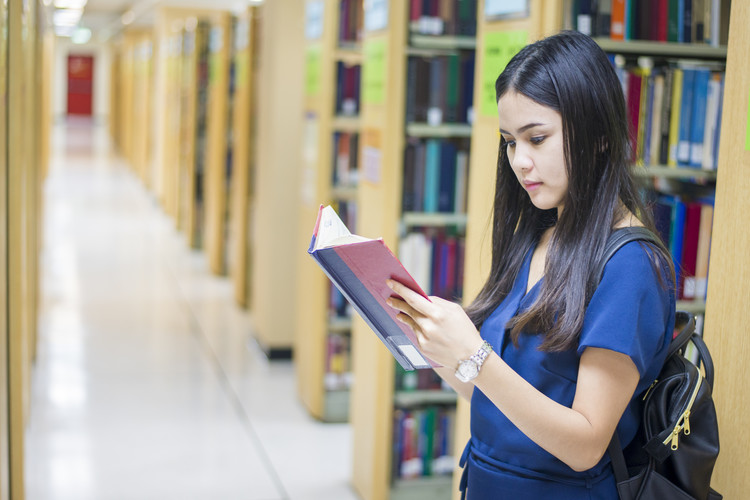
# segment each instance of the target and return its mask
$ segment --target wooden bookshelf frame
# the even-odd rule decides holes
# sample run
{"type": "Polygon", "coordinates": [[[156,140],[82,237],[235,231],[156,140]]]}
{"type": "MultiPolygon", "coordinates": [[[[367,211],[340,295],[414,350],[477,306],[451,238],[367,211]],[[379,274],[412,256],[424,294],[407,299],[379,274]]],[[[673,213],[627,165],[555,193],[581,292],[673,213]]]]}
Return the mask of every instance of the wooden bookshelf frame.
{"type": "Polygon", "coordinates": [[[217,275],[226,275],[226,244],[227,199],[228,195],[226,179],[227,171],[227,138],[229,117],[228,98],[230,71],[230,60],[232,41],[231,35],[232,15],[227,12],[220,12],[211,16],[211,28],[209,36],[209,75],[207,129],[207,144],[205,162],[205,247],[210,270],[217,275]]]}
{"type": "Polygon", "coordinates": [[[247,35],[244,40],[234,40],[235,48],[234,62],[236,74],[234,103],[232,107],[233,133],[233,176],[230,195],[231,211],[230,255],[232,259],[231,270],[235,299],[239,305],[246,307],[249,302],[251,275],[252,270],[250,266],[252,245],[249,239],[249,225],[252,202],[255,143],[255,128],[256,94],[255,75],[257,43],[259,24],[259,7],[249,6],[237,16],[237,30],[247,35]]]}
{"type": "MultiPolygon", "coordinates": [[[[363,62],[359,45],[339,46],[338,39],[341,0],[324,0],[320,37],[306,42],[309,71],[316,71],[309,66],[317,63],[317,81],[310,80],[313,76],[309,72],[305,100],[305,118],[308,124],[306,142],[308,147],[305,153],[303,181],[307,184],[300,209],[300,248],[307,248],[320,205],[341,198],[356,201],[359,190],[354,186],[332,186],[333,155],[332,138],[334,132],[359,132],[362,123],[359,116],[335,116],[336,77],[337,61],[355,65],[363,62]]],[[[328,391],[324,384],[327,340],[330,333],[346,333],[351,327],[351,322],[332,321],[329,315],[330,282],[310,257],[300,252],[299,274],[300,278],[299,313],[295,337],[298,393],[304,405],[315,418],[325,421],[348,421],[349,407],[349,390],[328,391]]]]}
{"type": "Polygon", "coordinates": [[[750,295],[750,261],[747,250],[750,246],[750,234],[747,230],[747,214],[750,209],[750,175],[750,139],[746,136],[750,126],[750,67],[747,63],[747,54],[750,49],[750,35],[746,28],[750,21],[750,5],[746,2],[732,2],[731,9],[723,109],[714,218],[704,331],[704,337],[711,352],[716,370],[713,392],[722,440],[721,449],[712,480],[712,486],[726,498],[742,498],[750,487],[750,459],[745,446],[750,440],[750,428],[747,424],[747,417],[750,413],[750,395],[746,387],[747,361],[750,357],[750,310],[747,306],[747,299],[750,295]]]}

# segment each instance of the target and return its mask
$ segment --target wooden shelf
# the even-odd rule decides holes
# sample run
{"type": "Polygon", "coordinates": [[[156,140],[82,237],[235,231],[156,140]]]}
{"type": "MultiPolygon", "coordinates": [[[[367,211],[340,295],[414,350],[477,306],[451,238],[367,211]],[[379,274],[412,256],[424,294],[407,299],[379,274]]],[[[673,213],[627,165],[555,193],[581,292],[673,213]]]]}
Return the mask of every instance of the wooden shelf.
{"type": "Polygon", "coordinates": [[[720,60],[726,59],[727,53],[727,46],[722,46],[718,47],[706,44],[690,44],[666,42],[643,41],[639,40],[617,41],[606,38],[594,38],[601,48],[607,52],[614,53],[640,55],[648,55],[679,58],[701,59],[699,58],[720,60]]]}
{"type": "Polygon", "coordinates": [[[435,213],[413,212],[408,212],[403,214],[402,224],[405,228],[418,227],[433,227],[456,226],[465,227],[468,219],[466,214],[454,213],[435,213]]]}
{"type": "Polygon", "coordinates": [[[355,201],[357,196],[357,186],[334,186],[331,190],[331,197],[336,200],[355,201]]]}
{"type": "Polygon", "coordinates": [[[415,34],[411,34],[409,38],[410,44],[410,49],[418,49],[455,50],[476,50],[476,40],[474,37],[458,36],[438,36],[415,34]]]}
{"type": "Polygon", "coordinates": [[[330,318],[328,322],[328,332],[333,333],[345,333],[350,331],[352,327],[352,322],[351,318],[330,318]]]}
{"type": "Polygon", "coordinates": [[[363,59],[361,51],[361,47],[357,44],[348,44],[346,45],[340,45],[334,52],[333,57],[335,61],[339,61],[349,65],[357,65],[361,64],[363,59]]]}
{"type": "Polygon", "coordinates": [[[704,300],[690,301],[680,300],[682,301],[677,301],[676,309],[680,311],[685,311],[694,314],[704,314],[706,309],[706,303],[704,300]]]}
{"type": "Polygon", "coordinates": [[[437,389],[435,390],[418,390],[408,391],[402,390],[394,392],[394,406],[404,408],[427,405],[445,405],[456,404],[457,400],[457,395],[454,391],[442,390],[437,389]]]}
{"type": "Polygon", "coordinates": [[[472,125],[461,123],[445,123],[437,125],[433,125],[426,123],[421,123],[414,122],[406,124],[406,134],[412,137],[449,138],[453,137],[458,138],[467,138],[471,137],[472,129],[472,125]]]}
{"type": "Polygon", "coordinates": [[[658,177],[672,179],[685,179],[683,180],[693,179],[715,181],[717,174],[717,170],[707,170],[689,167],[673,167],[662,165],[647,165],[640,167],[635,167],[634,172],[637,176],[648,177],[658,177]]]}
{"type": "Polygon", "coordinates": [[[450,498],[453,489],[451,476],[436,476],[432,477],[400,480],[395,481],[391,488],[389,500],[432,500],[444,498],[450,498]]]}
{"type": "Polygon", "coordinates": [[[344,132],[350,132],[352,133],[359,132],[361,128],[361,121],[359,116],[351,116],[337,115],[333,118],[332,125],[333,130],[344,132]]]}

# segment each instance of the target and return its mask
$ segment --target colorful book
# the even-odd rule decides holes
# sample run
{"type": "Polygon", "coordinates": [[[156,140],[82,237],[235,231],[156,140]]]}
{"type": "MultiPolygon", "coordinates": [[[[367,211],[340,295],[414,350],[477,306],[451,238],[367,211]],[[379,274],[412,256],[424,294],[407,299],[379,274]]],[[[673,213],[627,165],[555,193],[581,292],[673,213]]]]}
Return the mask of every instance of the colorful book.
{"type": "Polygon", "coordinates": [[[308,252],[389,350],[400,365],[407,370],[427,368],[438,366],[423,356],[418,349],[418,341],[410,328],[396,320],[396,310],[387,305],[386,300],[394,294],[385,281],[393,278],[427,299],[426,294],[386,245],[382,239],[369,239],[351,234],[332,207],[321,205],[308,252]]]}
{"type": "Polygon", "coordinates": [[[691,110],[692,117],[690,129],[690,146],[689,165],[692,167],[702,167],[703,159],[704,135],[705,130],[709,82],[711,78],[711,74],[709,70],[704,68],[699,68],[695,70],[693,93],[693,102],[691,110]]]}
{"type": "Polygon", "coordinates": [[[670,125],[669,132],[667,165],[676,167],[678,163],[677,157],[677,153],[679,142],[679,132],[680,128],[681,112],[683,80],[683,70],[679,68],[675,68],[672,72],[672,90],[670,110],[670,117],[669,121],[670,125]]]}
{"type": "Polygon", "coordinates": [[[625,24],[626,12],[626,0],[613,0],[611,10],[610,37],[614,40],[619,40],[621,41],[625,39],[626,28],[625,24]]]}
{"type": "Polygon", "coordinates": [[[682,95],[679,126],[679,135],[677,151],[677,161],[679,165],[689,165],[690,161],[691,129],[693,115],[692,114],[693,101],[696,70],[685,68],[683,70],[682,95]]]}

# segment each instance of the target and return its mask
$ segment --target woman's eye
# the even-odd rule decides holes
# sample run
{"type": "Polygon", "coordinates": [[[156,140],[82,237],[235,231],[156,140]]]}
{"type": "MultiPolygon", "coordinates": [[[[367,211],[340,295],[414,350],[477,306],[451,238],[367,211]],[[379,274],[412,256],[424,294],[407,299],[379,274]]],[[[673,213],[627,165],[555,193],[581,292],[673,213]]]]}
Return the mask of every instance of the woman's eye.
{"type": "Polygon", "coordinates": [[[531,143],[537,145],[541,144],[545,139],[547,137],[543,136],[537,136],[530,139],[531,143]]]}
{"type": "Polygon", "coordinates": [[[511,140],[506,140],[506,146],[510,148],[515,148],[516,142],[517,141],[511,140]]]}

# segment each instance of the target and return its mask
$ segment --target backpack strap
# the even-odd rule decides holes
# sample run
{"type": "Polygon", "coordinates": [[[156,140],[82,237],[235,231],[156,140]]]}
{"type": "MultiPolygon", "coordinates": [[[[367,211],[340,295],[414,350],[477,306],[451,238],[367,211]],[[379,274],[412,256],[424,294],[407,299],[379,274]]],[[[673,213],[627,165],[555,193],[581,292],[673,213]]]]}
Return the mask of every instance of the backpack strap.
{"type": "Polygon", "coordinates": [[[644,227],[635,226],[617,229],[612,232],[609,237],[606,244],[603,255],[598,264],[595,276],[598,283],[602,278],[605,266],[610,259],[621,247],[630,242],[638,240],[642,240],[658,246],[663,249],[663,245],[660,239],[651,231],[644,227]]]}
{"type": "MultiPolygon", "coordinates": [[[[607,241],[602,257],[597,266],[595,276],[598,283],[602,278],[605,266],[610,259],[621,247],[630,242],[635,241],[642,240],[664,248],[659,238],[651,231],[643,227],[626,227],[615,230],[611,233],[607,241]]],[[[616,429],[608,446],[608,451],[614,472],[615,478],[617,483],[623,482],[629,479],[628,471],[620,441],[616,429]]]]}

